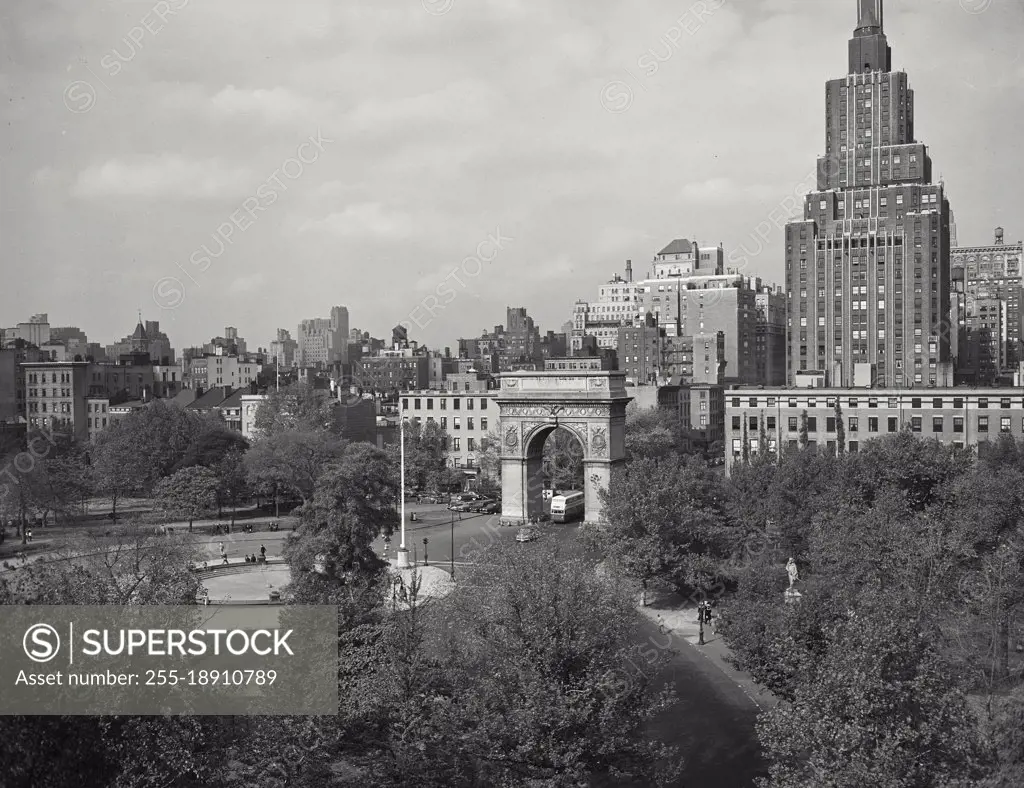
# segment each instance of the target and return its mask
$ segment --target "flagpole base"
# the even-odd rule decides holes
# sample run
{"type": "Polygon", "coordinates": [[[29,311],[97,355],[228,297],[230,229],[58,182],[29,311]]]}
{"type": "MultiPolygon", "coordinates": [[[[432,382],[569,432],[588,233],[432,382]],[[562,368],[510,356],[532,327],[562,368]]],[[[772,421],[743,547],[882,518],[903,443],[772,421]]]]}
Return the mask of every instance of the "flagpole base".
{"type": "Polygon", "coordinates": [[[409,558],[409,550],[404,548],[400,548],[396,551],[397,557],[397,567],[401,569],[410,568],[411,564],[409,558]]]}

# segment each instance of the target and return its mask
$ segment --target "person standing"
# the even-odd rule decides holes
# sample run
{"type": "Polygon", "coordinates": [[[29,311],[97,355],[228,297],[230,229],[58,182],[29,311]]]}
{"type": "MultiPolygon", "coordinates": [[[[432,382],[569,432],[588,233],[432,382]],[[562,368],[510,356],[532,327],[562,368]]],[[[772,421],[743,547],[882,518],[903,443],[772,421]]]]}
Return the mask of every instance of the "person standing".
{"type": "Polygon", "coordinates": [[[261,557],[264,562],[266,561],[266,550],[265,546],[261,544],[260,553],[261,557]]]}

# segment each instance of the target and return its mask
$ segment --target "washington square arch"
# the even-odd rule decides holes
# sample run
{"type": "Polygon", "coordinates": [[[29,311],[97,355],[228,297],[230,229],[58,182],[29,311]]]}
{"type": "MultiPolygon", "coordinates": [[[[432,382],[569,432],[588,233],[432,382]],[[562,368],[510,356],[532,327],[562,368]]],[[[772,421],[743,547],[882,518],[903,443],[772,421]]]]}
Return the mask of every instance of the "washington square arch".
{"type": "Polygon", "coordinates": [[[521,524],[543,513],[543,452],[545,441],[553,431],[561,427],[575,437],[583,451],[585,522],[592,523],[600,520],[602,512],[600,491],[609,487],[613,475],[625,462],[624,430],[626,406],[633,399],[626,394],[624,373],[574,367],[590,366],[582,359],[551,361],[546,371],[527,371],[502,374],[500,393],[496,400],[500,410],[502,507],[502,524],[521,524]],[[567,369],[550,369],[556,365],[567,369]]]}

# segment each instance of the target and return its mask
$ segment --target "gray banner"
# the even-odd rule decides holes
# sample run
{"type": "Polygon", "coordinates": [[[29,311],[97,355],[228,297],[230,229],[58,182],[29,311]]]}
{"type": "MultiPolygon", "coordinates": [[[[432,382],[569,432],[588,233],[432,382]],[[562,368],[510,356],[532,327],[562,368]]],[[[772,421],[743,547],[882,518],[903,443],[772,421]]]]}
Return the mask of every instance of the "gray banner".
{"type": "Polygon", "coordinates": [[[330,606],[0,606],[0,715],[332,715],[338,713],[338,608],[330,606]]]}

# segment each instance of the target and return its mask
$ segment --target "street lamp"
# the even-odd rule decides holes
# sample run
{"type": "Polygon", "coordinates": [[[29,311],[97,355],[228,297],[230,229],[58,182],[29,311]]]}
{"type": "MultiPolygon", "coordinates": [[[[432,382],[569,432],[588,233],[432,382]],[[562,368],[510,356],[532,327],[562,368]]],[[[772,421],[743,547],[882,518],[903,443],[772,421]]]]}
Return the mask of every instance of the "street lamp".
{"type": "Polygon", "coordinates": [[[706,611],[705,602],[699,602],[698,610],[699,632],[699,638],[698,645],[705,645],[704,634],[704,627],[706,615],[706,611]]]}
{"type": "Polygon", "coordinates": [[[423,540],[424,550],[424,566],[428,566],[428,556],[427,554],[428,538],[424,536],[423,540]]]}
{"type": "Polygon", "coordinates": [[[399,407],[400,445],[400,498],[401,542],[397,554],[397,564],[399,568],[409,568],[409,555],[405,538],[405,522],[406,518],[405,505],[405,462],[404,439],[404,417],[401,393],[399,391],[398,400],[399,407]]]}

